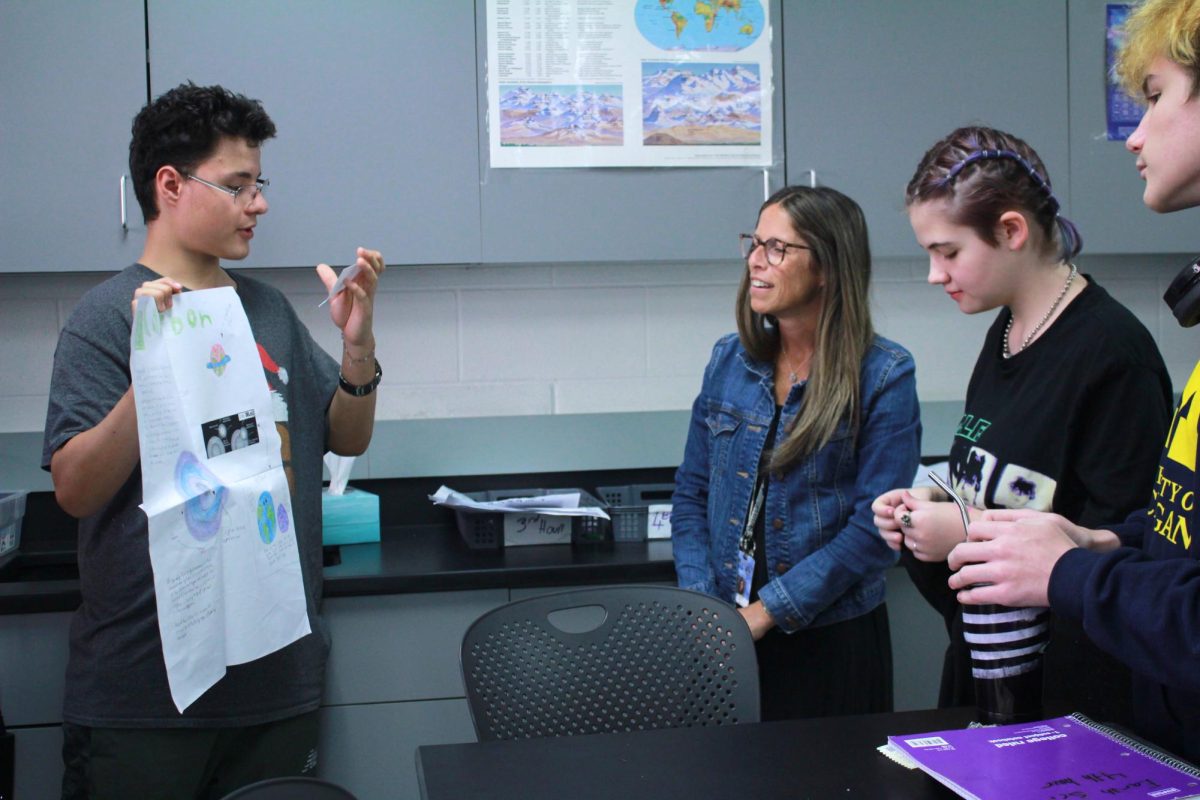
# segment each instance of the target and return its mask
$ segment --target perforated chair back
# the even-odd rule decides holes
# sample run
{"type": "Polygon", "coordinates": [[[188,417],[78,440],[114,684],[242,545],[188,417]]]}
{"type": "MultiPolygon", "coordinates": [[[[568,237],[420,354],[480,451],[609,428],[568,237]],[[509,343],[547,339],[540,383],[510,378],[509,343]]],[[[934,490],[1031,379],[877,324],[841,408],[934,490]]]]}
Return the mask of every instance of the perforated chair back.
{"type": "Polygon", "coordinates": [[[732,725],[760,721],[757,663],[751,631],[733,606],[702,593],[666,587],[631,585],[572,591],[512,602],[481,616],[466,632],[462,647],[462,667],[471,717],[479,740],[529,738],[677,727],[732,725]]]}
{"type": "Polygon", "coordinates": [[[263,780],[240,788],[226,795],[222,800],[356,800],[355,796],[347,790],[335,784],[321,779],[306,777],[284,777],[263,780]]]}

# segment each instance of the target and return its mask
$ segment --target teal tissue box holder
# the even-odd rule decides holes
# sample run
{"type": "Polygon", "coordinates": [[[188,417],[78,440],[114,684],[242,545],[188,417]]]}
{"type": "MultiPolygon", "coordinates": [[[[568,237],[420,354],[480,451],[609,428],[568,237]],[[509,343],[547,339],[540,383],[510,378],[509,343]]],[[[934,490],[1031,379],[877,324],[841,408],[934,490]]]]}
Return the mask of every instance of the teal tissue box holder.
{"type": "Polygon", "coordinates": [[[344,494],[338,495],[329,494],[328,489],[322,491],[323,533],[323,545],[339,545],[380,541],[379,497],[374,494],[359,489],[347,488],[344,494]]]}

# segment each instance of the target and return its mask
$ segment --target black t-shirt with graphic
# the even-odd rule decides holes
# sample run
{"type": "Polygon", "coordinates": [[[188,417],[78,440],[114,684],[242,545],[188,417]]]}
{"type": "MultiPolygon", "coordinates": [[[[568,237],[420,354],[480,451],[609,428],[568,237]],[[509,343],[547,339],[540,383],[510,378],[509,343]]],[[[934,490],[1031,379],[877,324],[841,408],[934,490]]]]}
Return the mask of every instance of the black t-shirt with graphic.
{"type": "MultiPolygon", "coordinates": [[[[969,383],[965,407],[950,449],[951,484],[969,504],[979,508],[1025,508],[1055,512],[1091,528],[1118,520],[1148,502],[1158,456],[1170,422],[1172,397],[1168,372],[1147,328],[1089,277],[1087,286],[1036,341],[1007,360],[1002,355],[1002,340],[1011,313],[1004,308],[990,327],[969,383]]],[[[1128,675],[1087,642],[1078,626],[1056,622],[1046,661],[1046,709],[1090,712],[1102,720],[1127,721],[1129,704],[1116,698],[1127,694],[1128,675]]],[[[943,706],[974,703],[969,654],[962,644],[961,609],[946,583],[950,571],[945,563],[927,564],[914,560],[906,550],[902,559],[925,598],[944,615],[951,640],[939,701],[943,706]]]]}

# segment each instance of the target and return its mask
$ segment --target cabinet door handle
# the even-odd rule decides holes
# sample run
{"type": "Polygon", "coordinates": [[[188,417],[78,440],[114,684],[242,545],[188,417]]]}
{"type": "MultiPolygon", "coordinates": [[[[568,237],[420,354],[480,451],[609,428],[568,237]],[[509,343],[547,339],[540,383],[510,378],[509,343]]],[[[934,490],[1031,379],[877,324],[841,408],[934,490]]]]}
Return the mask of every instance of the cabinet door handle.
{"type": "Polygon", "coordinates": [[[126,177],[123,173],[120,178],[119,190],[120,208],[120,222],[122,230],[128,232],[126,204],[126,177]]]}

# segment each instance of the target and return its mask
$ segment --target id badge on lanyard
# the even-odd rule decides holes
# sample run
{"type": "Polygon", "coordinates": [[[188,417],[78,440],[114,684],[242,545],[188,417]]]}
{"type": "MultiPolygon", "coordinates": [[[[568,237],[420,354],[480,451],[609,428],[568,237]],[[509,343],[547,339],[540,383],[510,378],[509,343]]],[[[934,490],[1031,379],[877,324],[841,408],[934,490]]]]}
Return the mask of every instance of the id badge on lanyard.
{"type": "Polygon", "coordinates": [[[755,552],[754,527],[765,497],[766,483],[765,479],[759,481],[755,493],[739,543],[738,562],[737,566],[738,578],[732,601],[739,607],[743,608],[749,606],[755,563],[755,552]]]}

